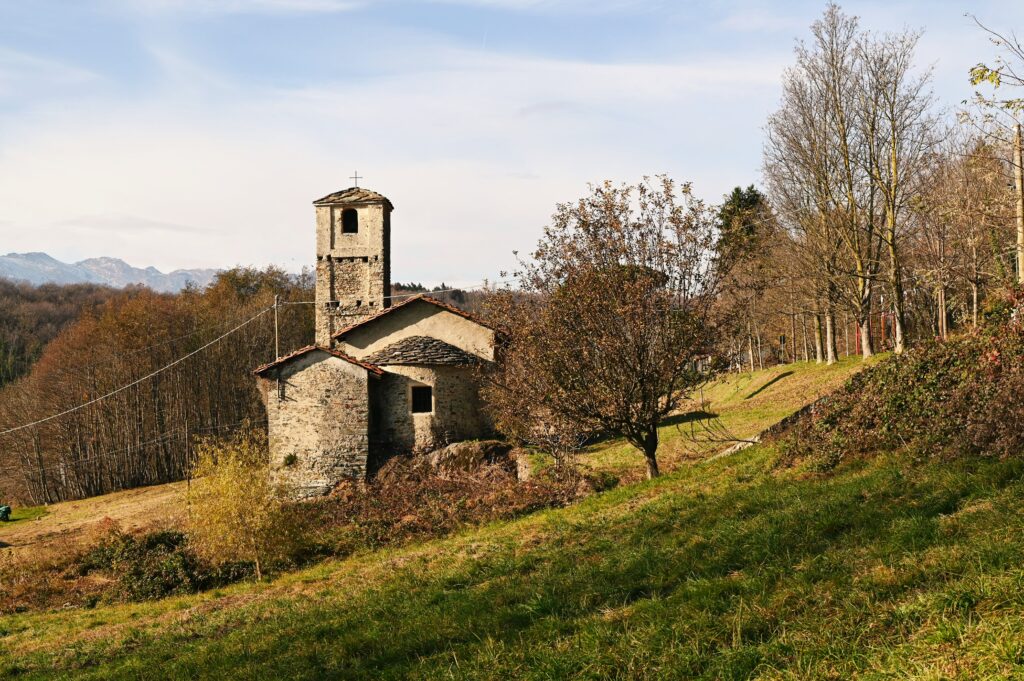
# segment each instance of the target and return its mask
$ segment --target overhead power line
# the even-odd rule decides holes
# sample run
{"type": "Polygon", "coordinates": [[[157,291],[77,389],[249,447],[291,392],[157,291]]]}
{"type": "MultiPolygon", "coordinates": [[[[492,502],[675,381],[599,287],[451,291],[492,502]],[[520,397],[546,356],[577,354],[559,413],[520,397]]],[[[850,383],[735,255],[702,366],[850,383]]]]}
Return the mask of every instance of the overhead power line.
{"type": "Polygon", "coordinates": [[[271,306],[262,310],[255,315],[204,345],[164,366],[140,378],[117,389],[71,408],[29,423],[0,431],[0,436],[9,434],[39,425],[70,414],[102,401],[142,383],[196,355],[246,326],[273,309],[275,307],[271,306]]]}
{"type": "MultiPolygon", "coordinates": [[[[444,293],[449,293],[470,291],[486,287],[492,285],[508,283],[514,281],[513,279],[504,279],[502,280],[488,280],[469,286],[455,288],[439,289],[402,294],[383,296],[385,300],[393,300],[444,293]]],[[[303,305],[316,304],[317,301],[281,301],[279,305],[303,305]]],[[[328,303],[341,302],[339,301],[323,301],[328,303]]]]}

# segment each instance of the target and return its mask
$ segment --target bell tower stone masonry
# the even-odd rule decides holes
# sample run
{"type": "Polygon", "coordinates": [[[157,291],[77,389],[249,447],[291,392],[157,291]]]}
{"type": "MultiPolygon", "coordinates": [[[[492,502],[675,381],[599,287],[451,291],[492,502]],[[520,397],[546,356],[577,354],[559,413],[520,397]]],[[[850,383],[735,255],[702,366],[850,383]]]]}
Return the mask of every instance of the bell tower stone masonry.
{"type": "Polygon", "coordinates": [[[393,207],[387,197],[358,186],[327,195],[314,202],[316,217],[316,232],[315,333],[317,346],[332,347],[332,336],[341,329],[364,320],[389,306],[390,286],[390,215],[393,207]]]}

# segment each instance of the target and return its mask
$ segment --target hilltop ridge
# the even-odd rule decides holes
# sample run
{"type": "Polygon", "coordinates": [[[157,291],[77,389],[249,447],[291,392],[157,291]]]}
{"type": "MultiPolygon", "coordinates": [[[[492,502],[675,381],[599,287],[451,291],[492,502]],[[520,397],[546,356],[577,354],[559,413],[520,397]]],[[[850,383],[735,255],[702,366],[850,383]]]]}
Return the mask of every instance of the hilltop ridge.
{"type": "Polygon", "coordinates": [[[151,266],[144,268],[135,267],[118,258],[108,257],[89,258],[73,263],[65,263],[43,252],[11,253],[0,256],[0,278],[27,282],[34,285],[49,283],[60,284],[90,283],[122,288],[131,285],[144,285],[158,292],[178,292],[190,283],[201,287],[207,285],[218,272],[214,269],[180,269],[165,273],[151,266]]]}

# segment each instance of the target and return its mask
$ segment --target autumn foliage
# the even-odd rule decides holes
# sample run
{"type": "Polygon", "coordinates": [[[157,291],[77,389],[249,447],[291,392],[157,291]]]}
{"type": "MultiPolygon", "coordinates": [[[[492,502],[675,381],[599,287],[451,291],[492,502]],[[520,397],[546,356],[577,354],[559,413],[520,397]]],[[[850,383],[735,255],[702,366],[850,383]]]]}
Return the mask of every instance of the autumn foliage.
{"type": "MultiPolygon", "coordinates": [[[[43,503],[96,495],[120,489],[184,479],[191,462],[190,442],[197,437],[230,434],[246,421],[262,421],[264,410],[250,371],[274,356],[273,314],[267,312],[277,294],[284,300],[311,300],[311,281],[273,268],[258,270],[240,268],[223,272],[207,289],[189,289],[175,295],[142,290],[122,292],[84,314],[48,345],[29,375],[0,390],[0,431],[32,423],[74,408],[133,383],[138,383],[84,409],[0,436],[0,499],[43,503]],[[194,356],[149,379],[150,374],[194,352],[194,356]],[[213,341],[248,320],[252,320],[235,334],[213,341]]],[[[296,305],[281,308],[281,346],[283,352],[307,344],[312,336],[312,306],[296,305]]]]}
{"type": "Polygon", "coordinates": [[[302,516],[288,513],[283,499],[271,485],[267,468],[268,453],[265,433],[258,429],[244,429],[230,439],[210,438],[197,446],[197,459],[188,493],[189,516],[188,531],[192,545],[200,556],[215,565],[238,562],[252,562],[258,580],[269,563],[286,561],[299,553],[304,545],[302,516]]]}

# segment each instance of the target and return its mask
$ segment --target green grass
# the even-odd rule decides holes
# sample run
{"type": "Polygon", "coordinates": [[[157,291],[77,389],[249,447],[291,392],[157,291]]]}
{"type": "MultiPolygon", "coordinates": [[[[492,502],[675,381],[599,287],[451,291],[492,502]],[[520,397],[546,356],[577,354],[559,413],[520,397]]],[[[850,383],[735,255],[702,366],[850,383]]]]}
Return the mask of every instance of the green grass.
{"type": "MultiPolygon", "coordinates": [[[[671,419],[659,429],[659,461],[663,471],[671,471],[686,462],[702,458],[726,448],[738,441],[751,438],[807,404],[837,388],[865,364],[859,357],[845,357],[832,366],[803,362],[777,366],[761,371],[730,374],[704,388],[685,413],[671,419]]],[[[643,477],[644,467],[642,456],[637,449],[622,440],[599,443],[589,448],[581,458],[588,466],[616,474],[628,482],[643,477]]],[[[868,361],[874,364],[886,355],[880,355],[868,361]]]]}
{"type": "Polygon", "coordinates": [[[0,535],[4,527],[9,527],[16,523],[23,521],[35,520],[47,515],[48,511],[45,506],[25,507],[12,506],[12,511],[10,519],[7,523],[0,523],[0,535]]]}
{"type": "MultiPolygon", "coordinates": [[[[771,445],[758,445],[731,456],[682,466],[658,480],[620,487],[569,507],[472,530],[450,538],[328,562],[263,585],[243,584],[211,593],[147,603],[54,613],[14,615],[0,620],[0,678],[297,678],[413,678],[886,679],[1024,679],[1024,461],[911,462],[893,457],[849,463],[828,478],[774,469],[777,453],[771,445]]],[[[720,390],[742,401],[773,378],[720,390]]],[[[780,390],[790,375],[760,393],[780,390]]]]}
{"type": "Polygon", "coordinates": [[[1004,678],[1024,674],[1024,464],[1018,461],[911,466],[888,460],[863,463],[824,480],[770,474],[774,451],[756,446],[733,457],[684,468],[662,479],[614,490],[568,508],[406,549],[368,554],[290,575],[271,585],[233,587],[220,593],[97,610],[7,617],[0,671],[7,678],[19,671],[26,677],[138,678],[157,668],[164,678],[324,678],[760,678],[1004,678]]]}

